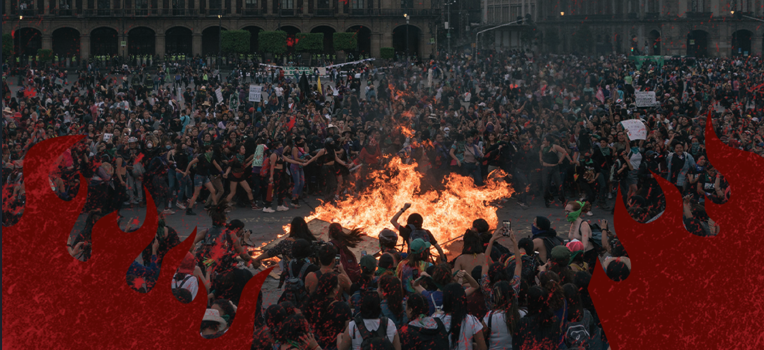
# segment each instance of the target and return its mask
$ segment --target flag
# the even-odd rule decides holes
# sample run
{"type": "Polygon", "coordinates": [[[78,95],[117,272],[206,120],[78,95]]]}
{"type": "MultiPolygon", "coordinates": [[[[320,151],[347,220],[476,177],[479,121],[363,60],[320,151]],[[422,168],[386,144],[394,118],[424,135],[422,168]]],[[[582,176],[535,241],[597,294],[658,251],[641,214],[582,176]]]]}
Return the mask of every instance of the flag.
{"type": "Polygon", "coordinates": [[[595,96],[601,103],[604,103],[605,99],[604,94],[601,87],[599,87],[597,92],[595,96]]]}
{"type": "Polygon", "coordinates": [[[296,118],[294,117],[292,117],[291,121],[287,123],[286,128],[287,126],[288,131],[292,132],[291,131],[295,124],[296,120],[296,118]]]}
{"type": "Polygon", "coordinates": [[[318,88],[318,92],[323,95],[323,93],[320,77],[319,75],[317,83],[318,88]]]}

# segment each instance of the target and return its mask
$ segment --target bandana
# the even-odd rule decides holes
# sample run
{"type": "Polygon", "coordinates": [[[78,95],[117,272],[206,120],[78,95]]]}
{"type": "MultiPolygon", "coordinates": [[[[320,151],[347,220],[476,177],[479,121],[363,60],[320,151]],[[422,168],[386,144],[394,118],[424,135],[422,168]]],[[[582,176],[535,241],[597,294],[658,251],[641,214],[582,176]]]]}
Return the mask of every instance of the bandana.
{"type": "Polygon", "coordinates": [[[531,226],[532,232],[532,236],[534,237],[545,232],[546,232],[546,230],[542,230],[534,226],[531,226]]]}
{"type": "Polygon", "coordinates": [[[609,147],[605,147],[605,148],[600,147],[600,150],[604,157],[605,156],[609,156],[611,153],[611,149],[609,147]]]}
{"type": "Polygon", "coordinates": [[[210,162],[211,164],[213,152],[207,152],[203,155],[205,155],[205,160],[206,158],[207,162],[210,162]]]}
{"type": "Polygon", "coordinates": [[[569,213],[567,217],[567,221],[571,223],[574,222],[580,217],[582,209],[583,209],[584,205],[585,204],[577,200],[576,204],[577,202],[580,206],[580,209],[577,211],[569,213]]]}

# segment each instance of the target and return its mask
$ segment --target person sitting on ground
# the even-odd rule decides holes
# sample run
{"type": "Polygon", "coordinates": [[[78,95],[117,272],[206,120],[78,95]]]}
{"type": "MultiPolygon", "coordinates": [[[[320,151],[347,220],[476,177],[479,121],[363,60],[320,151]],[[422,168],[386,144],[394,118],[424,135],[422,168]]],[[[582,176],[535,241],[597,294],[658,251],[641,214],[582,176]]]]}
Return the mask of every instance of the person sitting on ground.
{"type": "Polygon", "coordinates": [[[211,286],[211,282],[209,280],[209,269],[206,277],[201,270],[196,264],[193,255],[189,252],[187,252],[171,282],[171,287],[176,298],[183,303],[189,303],[195,298],[199,288],[199,284],[200,280],[204,284],[205,290],[210,290],[211,286]]]}
{"type": "Polygon", "coordinates": [[[554,247],[563,243],[561,239],[557,236],[557,232],[551,227],[551,224],[548,218],[541,216],[536,216],[532,225],[532,237],[534,245],[533,250],[539,252],[540,263],[546,264],[548,255],[554,247]]]}
{"type": "Polygon", "coordinates": [[[210,308],[205,311],[205,313],[202,321],[200,334],[203,338],[207,339],[211,339],[216,338],[223,334],[227,326],[227,322],[221,316],[219,310],[210,308]]]}
{"type": "Polygon", "coordinates": [[[294,217],[291,223],[288,236],[272,248],[265,251],[260,255],[253,259],[252,263],[255,268],[259,268],[260,264],[262,260],[280,256],[282,260],[287,261],[291,259],[292,245],[296,239],[303,239],[310,242],[318,241],[308,227],[303,217],[294,217]]]}

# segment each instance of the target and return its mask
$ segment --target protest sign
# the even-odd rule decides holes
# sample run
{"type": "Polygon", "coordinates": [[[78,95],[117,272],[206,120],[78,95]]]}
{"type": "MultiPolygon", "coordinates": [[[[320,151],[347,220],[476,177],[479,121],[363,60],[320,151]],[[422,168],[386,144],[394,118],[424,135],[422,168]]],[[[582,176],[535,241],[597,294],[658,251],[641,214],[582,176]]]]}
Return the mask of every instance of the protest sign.
{"type": "Polygon", "coordinates": [[[637,119],[632,119],[630,120],[625,120],[621,122],[627,132],[628,136],[631,141],[636,140],[646,140],[647,131],[644,123],[637,119]]]}
{"type": "Polygon", "coordinates": [[[636,106],[641,108],[642,107],[652,107],[656,105],[656,99],[654,91],[635,91],[636,99],[636,106]]]}

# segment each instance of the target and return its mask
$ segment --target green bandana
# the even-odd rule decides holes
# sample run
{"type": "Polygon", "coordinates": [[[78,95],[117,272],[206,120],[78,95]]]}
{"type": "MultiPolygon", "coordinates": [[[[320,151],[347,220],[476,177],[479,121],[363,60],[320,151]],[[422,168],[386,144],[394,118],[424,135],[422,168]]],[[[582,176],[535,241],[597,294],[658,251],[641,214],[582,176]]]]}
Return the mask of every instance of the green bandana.
{"type": "Polygon", "coordinates": [[[569,213],[567,217],[567,221],[571,223],[575,221],[580,217],[582,209],[583,209],[584,205],[585,204],[577,200],[576,204],[577,202],[580,206],[580,209],[577,211],[569,213]]]}
{"type": "Polygon", "coordinates": [[[213,152],[207,152],[203,155],[205,155],[205,160],[206,158],[207,162],[210,162],[211,164],[213,152]]]}
{"type": "Polygon", "coordinates": [[[572,252],[570,257],[568,265],[572,264],[575,258],[583,252],[582,250],[577,250],[579,251],[572,252]]]}

